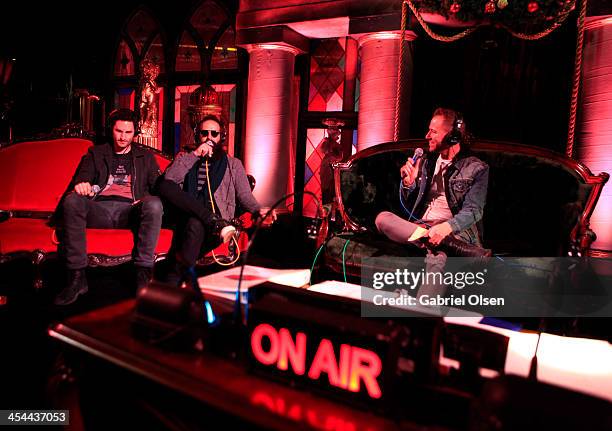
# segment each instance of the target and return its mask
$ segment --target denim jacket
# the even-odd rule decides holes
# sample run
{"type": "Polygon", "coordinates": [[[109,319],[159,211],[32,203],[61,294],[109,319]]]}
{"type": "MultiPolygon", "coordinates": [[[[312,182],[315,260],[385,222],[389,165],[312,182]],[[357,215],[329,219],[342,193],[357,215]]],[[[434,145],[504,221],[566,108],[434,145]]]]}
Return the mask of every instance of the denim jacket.
{"type": "MultiPolygon", "coordinates": [[[[487,194],[489,170],[488,165],[479,159],[463,151],[457,155],[444,174],[445,193],[447,201],[453,217],[448,221],[454,233],[462,239],[470,243],[481,245],[483,236],[482,227],[482,221],[487,194]]],[[[430,153],[427,158],[423,161],[419,178],[410,186],[402,189],[404,200],[410,204],[414,201],[411,211],[414,217],[421,218],[425,211],[427,191],[430,186],[439,153],[430,153]],[[412,193],[418,189],[418,193],[412,193]]]]}

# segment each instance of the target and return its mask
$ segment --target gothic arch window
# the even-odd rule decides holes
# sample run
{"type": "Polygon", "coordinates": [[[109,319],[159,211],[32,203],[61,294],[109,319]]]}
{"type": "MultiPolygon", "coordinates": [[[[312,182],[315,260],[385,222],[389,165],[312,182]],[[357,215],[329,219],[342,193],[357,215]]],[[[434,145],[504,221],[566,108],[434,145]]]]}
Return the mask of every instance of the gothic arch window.
{"type": "Polygon", "coordinates": [[[218,69],[235,69],[238,65],[237,48],[235,44],[235,33],[232,26],[229,25],[214,47],[211,60],[211,67],[213,70],[218,69]]]}
{"type": "Polygon", "coordinates": [[[184,71],[203,72],[207,77],[211,69],[237,69],[237,49],[235,45],[235,32],[233,26],[233,17],[218,3],[212,0],[205,0],[198,7],[185,25],[179,43],[176,60],[176,72],[184,71]]]}
{"type": "Polygon", "coordinates": [[[200,53],[200,49],[189,32],[185,29],[181,38],[177,52],[176,65],[176,72],[198,72],[202,70],[202,66],[200,53]]]}
{"type": "Polygon", "coordinates": [[[135,75],[135,64],[134,57],[132,53],[132,50],[126,41],[122,39],[119,44],[115,61],[115,76],[119,77],[135,75]]]}
{"type": "Polygon", "coordinates": [[[114,71],[116,77],[124,77],[137,75],[139,64],[145,58],[153,61],[160,66],[160,73],[164,73],[165,69],[165,62],[164,49],[159,24],[147,10],[143,9],[137,9],[128,20],[121,33],[121,38],[117,52],[114,71]]]}
{"type": "MultiPolygon", "coordinates": [[[[113,70],[114,103],[107,109],[128,108],[137,111],[141,107],[140,68],[144,60],[151,60],[160,67],[155,99],[158,133],[156,148],[161,149],[162,143],[165,152],[172,154],[192,139],[188,112],[189,96],[204,81],[217,91],[222,109],[222,118],[227,124],[229,153],[233,154],[235,138],[241,136],[241,130],[235,119],[242,118],[242,84],[246,71],[239,67],[239,50],[235,42],[235,12],[221,0],[200,0],[184,19],[182,26],[176,29],[168,23],[166,17],[155,17],[147,7],[138,7],[127,18],[118,38],[113,70]],[[176,45],[169,46],[167,40],[173,40],[176,45]],[[166,24],[169,33],[163,31],[166,24]]],[[[235,145],[239,152],[241,146],[239,140],[235,145]]]]}
{"type": "Polygon", "coordinates": [[[228,151],[232,156],[234,152],[238,82],[227,78],[225,71],[238,69],[238,52],[235,44],[234,15],[226,9],[224,5],[213,0],[203,0],[185,22],[176,52],[175,71],[179,82],[185,84],[176,86],[174,95],[175,105],[174,143],[176,151],[193,139],[187,108],[190,94],[200,86],[202,79],[217,92],[222,109],[221,116],[227,125],[228,135],[228,151]],[[194,75],[201,77],[193,80],[194,75]]]}
{"type": "Polygon", "coordinates": [[[150,127],[147,134],[142,134],[140,142],[161,150],[163,132],[164,106],[165,95],[163,86],[157,86],[154,93],[150,98],[151,102],[144,109],[141,102],[146,99],[139,93],[138,82],[140,78],[140,66],[145,61],[150,61],[159,66],[159,73],[163,74],[165,70],[164,44],[160,26],[158,22],[146,8],[137,8],[127,20],[121,32],[119,44],[115,58],[114,73],[117,82],[114,94],[114,108],[126,108],[134,110],[142,115],[142,111],[153,112],[152,119],[148,120],[150,127]]]}

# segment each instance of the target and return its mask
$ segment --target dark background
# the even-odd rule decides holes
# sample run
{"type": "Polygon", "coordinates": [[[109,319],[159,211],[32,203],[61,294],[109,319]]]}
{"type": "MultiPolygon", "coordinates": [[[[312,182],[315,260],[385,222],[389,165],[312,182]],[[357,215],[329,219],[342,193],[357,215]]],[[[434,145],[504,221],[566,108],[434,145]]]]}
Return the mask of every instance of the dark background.
{"type": "MultiPolygon", "coordinates": [[[[522,41],[511,36],[504,30],[486,26],[458,42],[444,43],[433,40],[417,27],[419,37],[412,45],[414,56],[413,93],[411,105],[410,137],[421,137],[425,134],[432,109],[441,105],[462,110],[474,134],[478,137],[511,141],[546,147],[563,152],[565,148],[574,62],[577,14],[575,10],[563,26],[544,39],[536,41],[522,41]]],[[[137,7],[144,4],[160,23],[165,44],[175,50],[183,25],[200,3],[196,0],[164,3],[110,0],[105,2],[80,3],[64,2],[34,4],[23,2],[0,6],[0,56],[17,59],[8,90],[15,104],[11,113],[16,139],[46,132],[65,123],[67,116],[67,87],[72,79],[73,88],[87,88],[92,94],[108,95],[113,87],[112,67],[121,30],[126,20],[137,7]]],[[[593,1],[589,8],[589,15],[604,14],[603,1],[593,1]]],[[[236,11],[238,1],[226,1],[228,9],[236,11]]],[[[242,71],[246,78],[247,70],[245,66],[242,71]]]]}
{"type": "Polygon", "coordinates": [[[424,136],[431,113],[437,106],[447,106],[465,113],[467,123],[477,137],[510,141],[545,147],[564,153],[567,136],[575,53],[576,21],[574,15],[561,27],[547,37],[536,41],[521,41],[504,30],[491,27],[481,28],[471,35],[452,43],[437,42],[426,35],[419,35],[418,43],[414,44],[414,59],[413,103],[411,113],[411,135],[424,136]]]}

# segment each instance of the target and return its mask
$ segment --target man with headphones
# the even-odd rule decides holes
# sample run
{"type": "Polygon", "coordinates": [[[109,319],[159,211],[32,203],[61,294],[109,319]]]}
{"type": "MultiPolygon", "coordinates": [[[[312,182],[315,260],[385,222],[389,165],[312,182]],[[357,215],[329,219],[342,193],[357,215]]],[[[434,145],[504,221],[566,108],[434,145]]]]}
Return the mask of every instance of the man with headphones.
{"type": "Polygon", "coordinates": [[[423,245],[428,251],[426,262],[439,269],[444,267],[447,255],[470,257],[491,257],[491,250],[482,248],[482,220],[487,193],[489,168],[487,164],[469,153],[469,141],[464,120],[460,113],[447,108],[437,108],[433,114],[426,137],[428,141],[428,152],[425,158],[410,159],[400,168],[402,202],[406,210],[408,220],[386,211],[378,214],[375,222],[377,229],[391,240],[401,243],[413,243],[423,245]]]}
{"type": "Polygon", "coordinates": [[[226,133],[223,121],[214,115],[207,115],[198,122],[194,130],[195,149],[178,153],[172,163],[166,170],[159,186],[159,193],[176,213],[176,224],[170,256],[171,265],[168,281],[180,283],[188,276],[193,276],[195,264],[200,255],[216,247],[222,242],[229,242],[237,230],[227,221],[234,218],[237,202],[243,208],[258,216],[266,213],[252,194],[248,179],[241,161],[227,154],[224,146],[226,133]]]}
{"type": "Polygon", "coordinates": [[[78,296],[88,291],[85,269],[87,265],[86,238],[86,228],[132,228],[135,233],[135,243],[133,251],[133,259],[136,270],[137,287],[145,286],[151,277],[155,249],[159,236],[163,212],[162,201],[151,193],[161,172],[153,152],[132,142],[138,133],[136,113],[127,109],[119,109],[109,113],[108,122],[113,144],[93,145],[83,157],[66,192],[60,201],[54,217],[57,221],[60,240],[59,251],[64,258],[68,269],[68,285],[55,297],[55,305],[66,305],[74,302],[78,296]]]}

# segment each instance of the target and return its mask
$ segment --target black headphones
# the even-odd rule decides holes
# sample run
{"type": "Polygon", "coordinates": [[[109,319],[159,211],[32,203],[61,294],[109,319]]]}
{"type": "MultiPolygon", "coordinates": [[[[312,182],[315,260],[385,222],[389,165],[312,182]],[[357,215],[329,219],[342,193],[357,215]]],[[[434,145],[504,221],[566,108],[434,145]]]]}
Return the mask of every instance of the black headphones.
{"type": "Polygon", "coordinates": [[[460,112],[456,111],[454,113],[454,119],[451,131],[449,131],[444,139],[445,145],[449,147],[454,145],[463,143],[465,135],[465,124],[463,116],[460,112]]]}
{"type": "Polygon", "coordinates": [[[129,109],[125,108],[121,108],[111,111],[108,115],[106,124],[107,128],[107,136],[111,137],[114,124],[118,121],[125,121],[132,122],[134,126],[134,137],[138,136],[140,133],[139,121],[135,112],[129,109]]]}
{"type": "Polygon", "coordinates": [[[225,124],[221,118],[211,114],[208,114],[198,121],[193,130],[194,141],[196,148],[200,145],[199,138],[199,128],[202,123],[209,120],[215,121],[219,125],[220,129],[220,142],[216,145],[221,146],[225,143],[227,135],[225,124]]]}

